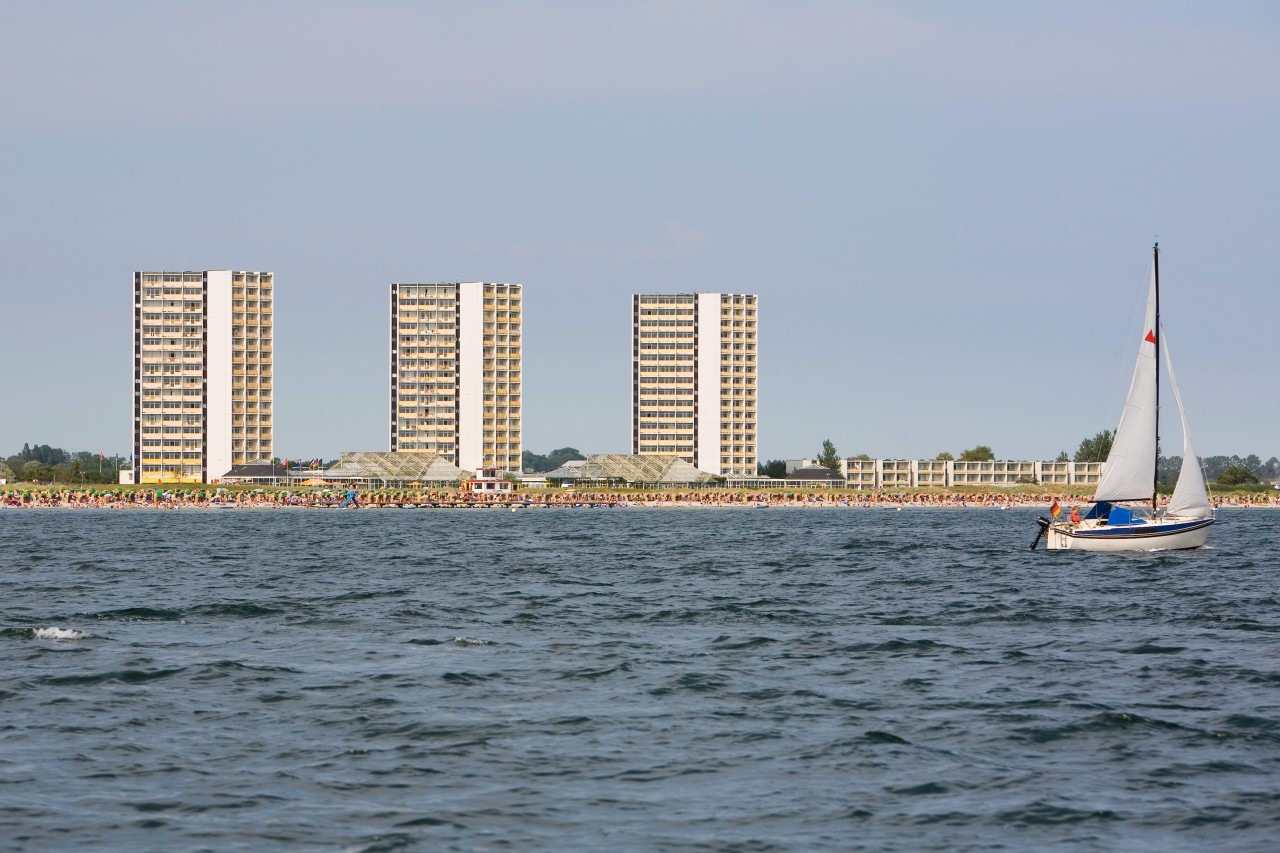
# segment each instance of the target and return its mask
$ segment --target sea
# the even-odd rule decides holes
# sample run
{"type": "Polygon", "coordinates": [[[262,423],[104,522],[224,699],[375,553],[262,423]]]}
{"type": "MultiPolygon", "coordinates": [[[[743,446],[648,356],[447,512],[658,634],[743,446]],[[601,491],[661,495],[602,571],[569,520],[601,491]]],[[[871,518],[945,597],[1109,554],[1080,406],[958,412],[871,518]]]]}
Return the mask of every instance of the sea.
{"type": "Polygon", "coordinates": [[[1034,509],[800,509],[0,510],[0,850],[667,851],[1273,851],[1280,839],[1280,511],[1222,510],[1207,548],[1188,552],[1103,554],[1033,551],[1034,509]]]}

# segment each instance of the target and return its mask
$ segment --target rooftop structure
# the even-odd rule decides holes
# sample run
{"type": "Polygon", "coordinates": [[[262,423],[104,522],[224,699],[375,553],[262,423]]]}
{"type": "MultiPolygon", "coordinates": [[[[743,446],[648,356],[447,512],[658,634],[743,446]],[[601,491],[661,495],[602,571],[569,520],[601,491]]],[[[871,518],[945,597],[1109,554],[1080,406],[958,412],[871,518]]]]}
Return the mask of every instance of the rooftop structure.
{"type": "Polygon", "coordinates": [[[218,480],[224,485],[241,484],[272,485],[290,485],[290,471],[282,465],[277,465],[265,460],[256,460],[249,463],[235,465],[218,480]]]}
{"type": "Polygon", "coordinates": [[[350,451],[341,453],[338,462],[322,472],[310,472],[307,476],[332,482],[359,483],[382,488],[431,485],[438,486],[457,483],[470,476],[440,453],[416,451],[384,452],[377,451],[350,451]]]}
{"type": "Polygon", "coordinates": [[[560,468],[543,475],[549,482],[562,482],[566,480],[605,482],[644,486],[711,484],[718,481],[717,477],[695,468],[692,464],[676,456],[668,454],[591,454],[587,459],[568,462],[560,468]]]}

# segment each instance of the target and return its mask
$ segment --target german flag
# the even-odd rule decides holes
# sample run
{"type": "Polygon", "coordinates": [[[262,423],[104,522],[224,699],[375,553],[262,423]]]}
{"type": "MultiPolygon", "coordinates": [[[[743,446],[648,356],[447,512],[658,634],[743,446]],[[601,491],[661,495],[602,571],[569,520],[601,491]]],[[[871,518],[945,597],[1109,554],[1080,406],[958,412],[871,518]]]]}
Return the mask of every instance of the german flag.
{"type": "Polygon", "coordinates": [[[1055,518],[1060,514],[1061,510],[1060,506],[1056,499],[1055,499],[1050,508],[1051,517],[1055,518]]]}

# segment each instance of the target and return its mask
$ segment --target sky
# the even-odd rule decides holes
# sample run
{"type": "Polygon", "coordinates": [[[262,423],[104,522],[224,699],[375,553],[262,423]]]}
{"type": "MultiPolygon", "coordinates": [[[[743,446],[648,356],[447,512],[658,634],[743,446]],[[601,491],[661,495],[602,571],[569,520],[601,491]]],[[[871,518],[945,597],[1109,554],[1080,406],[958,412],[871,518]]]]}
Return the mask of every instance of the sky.
{"type": "Polygon", "coordinates": [[[132,272],[239,268],[276,273],[275,453],[295,459],[388,448],[388,284],[475,279],[524,285],[524,449],[629,452],[630,295],[641,291],[759,294],[759,457],[814,457],[828,438],[843,455],[922,459],[986,444],[1003,459],[1050,459],[1118,421],[1137,345],[1152,243],[1160,240],[1163,319],[1200,453],[1280,455],[1276,352],[1280,296],[1273,258],[1280,213],[1280,6],[1267,2],[717,2],[256,2],[0,4],[0,347],[0,457],[28,443],[127,455],[131,438],[132,272]]]}

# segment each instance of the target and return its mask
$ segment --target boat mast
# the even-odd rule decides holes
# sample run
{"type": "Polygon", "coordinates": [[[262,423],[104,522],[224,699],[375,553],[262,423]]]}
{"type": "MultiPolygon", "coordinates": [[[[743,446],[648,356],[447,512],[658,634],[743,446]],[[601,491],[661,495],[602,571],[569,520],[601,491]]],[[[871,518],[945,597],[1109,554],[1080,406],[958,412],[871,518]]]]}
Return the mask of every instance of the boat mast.
{"type": "Polygon", "coordinates": [[[1160,355],[1162,330],[1160,320],[1159,277],[1159,260],[1158,241],[1153,246],[1154,279],[1155,299],[1155,329],[1153,330],[1155,339],[1155,396],[1156,410],[1155,461],[1153,479],[1152,516],[1158,511],[1159,452],[1159,415],[1160,355]]]}

